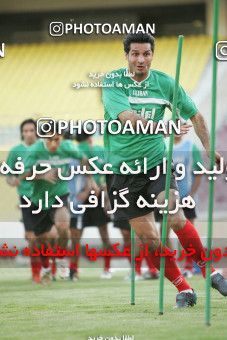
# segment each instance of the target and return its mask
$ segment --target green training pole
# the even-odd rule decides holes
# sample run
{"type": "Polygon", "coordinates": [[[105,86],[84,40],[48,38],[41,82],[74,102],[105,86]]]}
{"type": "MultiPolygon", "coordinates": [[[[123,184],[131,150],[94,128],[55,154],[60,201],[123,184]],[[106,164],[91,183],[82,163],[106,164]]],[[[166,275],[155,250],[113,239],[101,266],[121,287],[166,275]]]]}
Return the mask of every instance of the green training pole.
{"type": "MultiPolygon", "coordinates": [[[[179,80],[182,50],[183,40],[184,38],[181,34],[178,38],[178,48],[176,66],[175,84],[174,89],[173,99],[172,120],[176,121],[177,100],[178,94],[179,80]]],[[[169,199],[170,184],[171,174],[171,167],[173,148],[174,136],[173,132],[170,137],[168,157],[167,170],[165,188],[165,199],[169,199]]],[[[160,271],[159,306],[159,314],[163,316],[163,312],[164,308],[163,306],[164,298],[164,284],[165,262],[165,257],[161,257],[160,262],[160,271]]],[[[166,243],[167,229],[167,218],[168,214],[164,212],[163,216],[162,227],[162,233],[161,238],[162,244],[164,247],[166,243]]],[[[169,209],[169,203],[167,207],[167,213],[169,209]]]]}
{"type": "MultiPolygon", "coordinates": [[[[215,142],[216,120],[216,99],[217,89],[216,91],[217,83],[217,61],[215,55],[215,46],[218,39],[218,33],[219,11],[219,0],[213,0],[213,31],[212,54],[212,100],[211,109],[212,107],[211,114],[211,129],[210,152],[210,169],[212,170],[215,164],[215,142]]],[[[208,220],[207,243],[207,252],[209,255],[212,245],[212,240],[213,218],[214,191],[214,180],[210,180],[209,185],[209,203],[208,220]]],[[[211,312],[210,294],[211,280],[210,276],[211,272],[211,264],[209,260],[206,264],[206,292],[205,315],[205,321],[207,326],[210,326],[211,312]]]]}
{"type": "Polygon", "coordinates": [[[131,280],[131,305],[135,305],[135,233],[131,226],[131,276],[130,274],[131,280]]]}

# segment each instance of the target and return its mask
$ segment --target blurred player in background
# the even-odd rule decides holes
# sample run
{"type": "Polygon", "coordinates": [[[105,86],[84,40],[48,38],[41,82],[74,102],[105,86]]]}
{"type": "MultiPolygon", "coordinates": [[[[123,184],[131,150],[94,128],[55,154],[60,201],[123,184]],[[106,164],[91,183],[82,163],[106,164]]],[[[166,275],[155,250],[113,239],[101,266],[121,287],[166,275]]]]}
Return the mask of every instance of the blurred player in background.
{"type": "MultiPolygon", "coordinates": [[[[127,187],[129,192],[126,197],[129,203],[128,208],[118,208],[115,214],[115,220],[128,220],[138,236],[143,242],[148,243],[151,251],[151,259],[154,265],[159,269],[160,265],[160,257],[154,255],[163,250],[155,223],[153,209],[145,206],[143,209],[138,207],[137,200],[141,194],[149,203],[153,203],[152,193],[159,204],[163,204],[165,200],[165,185],[166,177],[163,173],[162,166],[163,159],[166,155],[166,149],[163,134],[141,134],[120,134],[110,134],[106,131],[104,135],[104,141],[108,157],[107,161],[111,163],[114,174],[107,176],[107,184],[110,201],[113,207],[115,197],[113,193],[127,187]],[[144,174],[144,169],[137,175],[132,174],[124,175],[120,173],[120,166],[123,161],[133,170],[138,169],[134,160],[139,160],[142,164],[146,156],[148,173],[144,174]],[[157,173],[157,166],[161,167],[161,175],[154,181],[149,180],[157,173]]],[[[140,33],[136,34],[128,34],[124,41],[124,50],[128,65],[128,71],[133,75],[128,75],[125,68],[117,69],[112,74],[114,78],[106,77],[103,84],[103,101],[105,113],[105,119],[109,121],[117,119],[124,125],[129,120],[134,128],[139,121],[145,128],[151,119],[156,127],[159,121],[163,120],[165,108],[170,107],[173,101],[174,85],[174,79],[162,72],[150,69],[154,51],[154,39],[151,35],[140,33]],[[121,86],[118,86],[120,78],[121,86]]],[[[200,266],[204,278],[206,263],[202,260],[201,255],[204,249],[196,228],[184,215],[181,208],[173,215],[168,214],[168,224],[175,232],[182,246],[186,251],[191,243],[196,252],[193,256],[193,260],[200,266]]],[[[210,151],[210,142],[209,133],[204,118],[183,88],[179,85],[177,106],[181,117],[187,121],[189,118],[209,157],[210,151]]],[[[177,289],[176,303],[177,307],[195,306],[197,298],[195,292],[183,276],[174,260],[166,257],[165,276],[177,289]]],[[[212,287],[218,290],[222,295],[227,296],[227,280],[211,266],[211,281],[212,287]]],[[[173,172],[170,183],[169,207],[171,211],[176,205],[176,197],[175,192],[177,188],[173,172]]],[[[189,131],[190,125],[181,125],[181,134],[185,134],[189,131]]],[[[218,165],[220,162],[220,154],[216,152],[215,158],[218,165]]],[[[119,199],[119,203],[123,202],[119,199]]]]}
{"type": "MultiPolygon", "coordinates": [[[[11,149],[8,155],[6,162],[11,169],[15,170],[15,165],[19,158],[23,163],[29,148],[33,144],[37,141],[36,126],[36,122],[32,119],[26,119],[21,123],[20,128],[21,138],[22,142],[11,149]]],[[[31,198],[33,190],[33,183],[29,182],[24,179],[20,180],[18,176],[8,174],[7,179],[7,183],[13,187],[17,187],[19,198],[21,204],[25,203],[23,196],[24,195],[29,198],[31,198]]],[[[25,230],[25,237],[28,242],[28,246],[32,251],[37,242],[35,242],[36,238],[34,232],[33,226],[30,222],[30,218],[31,212],[30,208],[21,208],[23,222],[25,230]]],[[[41,266],[40,257],[30,257],[32,274],[32,278],[33,282],[38,283],[40,282],[40,274],[41,266]]]]}
{"type": "MultiPolygon", "coordinates": [[[[36,174],[33,183],[33,190],[31,198],[31,210],[37,210],[40,206],[40,211],[36,214],[30,215],[30,223],[39,241],[46,244],[51,241],[66,250],[68,244],[69,232],[70,215],[68,207],[68,197],[69,193],[67,181],[58,178],[58,170],[60,167],[62,176],[68,175],[68,166],[71,159],[79,159],[83,164],[87,164],[83,155],[74,143],[62,140],[62,136],[56,133],[52,137],[51,134],[55,132],[53,126],[46,135],[46,138],[41,139],[32,145],[24,162],[26,176],[29,176],[33,170],[33,166],[38,170],[43,170],[44,164],[48,164],[51,168],[48,172],[41,174],[36,174]],[[52,205],[57,203],[56,196],[61,200],[61,207],[52,207],[52,205]],[[48,193],[48,202],[46,202],[46,193],[48,193]]],[[[42,278],[44,282],[49,282],[51,278],[51,270],[48,256],[43,258],[42,278]]],[[[67,268],[68,270],[68,261],[63,257],[59,257],[58,260],[60,267],[60,277],[68,277],[67,268]]]]}
{"type": "MultiPolygon", "coordinates": [[[[102,240],[104,249],[111,249],[111,244],[109,236],[107,223],[111,220],[110,219],[105,210],[101,205],[100,198],[101,190],[106,191],[105,177],[99,174],[93,174],[94,182],[92,183],[90,179],[83,175],[77,175],[69,182],[70,200],[74,202],[75,210],[79,203],[88,203],[88,198],[92,189],[94,190],[99,202],[98,206],[94,208],[86,208],[86,209],[83,215],[77,214],[71,214],[71,223],[70,223],[72,242],[75,248],[75,244],[80,242],[84,227],[97,226],[102,240]]],[[[95,162],[97,166],[102,168],[104,161],[104,152],[103,147],[93,144],[93,140],[90,134],[86,134],[83,130],[81,134],[77,134],[75,138],[78,143],[79,150],[88,158],[98,157],[97,161],[95,162]]],[[[71,259],[70,268],[70,278],[75,281],[78,277],[78,257],[76,257],[71,259]]],[[[105,279],[109,279],[113,276],[110,271],[110,261],[111,257],[105,256],[104,259],[104,269],[101,278],[105,279]]],[[[76,165],[75,160],[72,165],[76,165]]]]}

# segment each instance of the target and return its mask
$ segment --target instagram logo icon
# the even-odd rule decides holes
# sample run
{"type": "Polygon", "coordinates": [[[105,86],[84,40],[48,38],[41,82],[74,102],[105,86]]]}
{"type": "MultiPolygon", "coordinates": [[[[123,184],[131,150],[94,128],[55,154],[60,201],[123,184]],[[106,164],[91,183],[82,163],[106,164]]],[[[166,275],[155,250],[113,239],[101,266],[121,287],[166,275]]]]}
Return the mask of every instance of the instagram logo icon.
{"type": "Polygon", "coordinates": [[[49,26],[49,32],[51,36],[62,36],[64,33],[64,27],[62,22],[51,22],[49,26]]]}
{"type": "Polygon", "coordinates": [[[37,122],[37,135],[42,138],[53,137],[56,133],[56,121],[51,118],[39,118],[37,122]]]}

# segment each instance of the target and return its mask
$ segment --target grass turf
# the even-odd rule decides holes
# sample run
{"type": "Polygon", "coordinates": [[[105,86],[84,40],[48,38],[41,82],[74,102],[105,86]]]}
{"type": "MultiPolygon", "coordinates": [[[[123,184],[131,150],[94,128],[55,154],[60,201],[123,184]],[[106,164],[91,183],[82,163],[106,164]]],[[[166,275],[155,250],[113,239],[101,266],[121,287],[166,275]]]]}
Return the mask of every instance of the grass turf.
{"type": "Polygon", "coordinates": [[[163,316],[158,316],[158,299],[159,281],[144,281],[136,282],[136,306],[130,306],[130,283],[123,279],[124,273],[116,273],[111,280],[99,280],[100,269],[83,269],[80,280],[76,282],[61,281],[53,282],[50,286],[33,285],[29,279],[29,269],[0,268],[1,309],[0,324],[0,339],[28,339],[87,339],[91,337],[103,336],[103,340],[112,336],[134,335],[135,340],[146,339],[226,339],[227,329],[226,325],[227,309],[227,300],[216,292],[212,290],[212,324],[209,328],[204,325],[205,281],[200,277],[194,277],[190,280],[198,295],[198,302],[194,308],[182,309],[173,309],[176,291],[167,281],[165,285],[165,312],[163,316]]]}

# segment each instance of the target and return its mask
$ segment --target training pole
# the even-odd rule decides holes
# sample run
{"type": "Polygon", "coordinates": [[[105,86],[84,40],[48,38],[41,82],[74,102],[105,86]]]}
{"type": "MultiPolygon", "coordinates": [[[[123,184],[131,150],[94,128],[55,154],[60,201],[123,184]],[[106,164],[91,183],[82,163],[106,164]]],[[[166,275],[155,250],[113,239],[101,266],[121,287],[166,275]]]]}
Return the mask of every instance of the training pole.
{"type": "MultiPolygon", "coordinates": [[[[211,129],[210,152],[210,169],[212,170],[215,164],[215,143],[216,121],[216,111],[217,79],[217,62],[215,54],[215,46],[218,39],[218,33],[219,11],[219,0],[213,0],[213,30],[212,53],[212,92],[211,115],[211,129]]],[[[214,193],[214,181],[212,178],[209,182],[209,203],[208,220],[207,243],[207,256],[209,256],[212,245],[213,218],[214,193]]],[[[206,292],[205,315],[205,321],[207,326],[210,326],[211,312],[210,294],[211,282],[211,276],[210,278],[211,270],[211,262],[207,260],[206,265],[206,292]]]]}
{"type": "MultiPolygon", "coordinates": [[[[181,34],[178,38],[178,48],[176,66],[175,84],[174,88],[173,101],[172,117],[172,121],[176,121],[176,115],[177,103],[178,93],[179,81],[181,61],[182,49],[183,41],[184,37],[181,34]]],[[[165,188],[165,199],[169,199],[170,184],[171,176],[171,167],[173,148],[174,136],[173,132],[170,137],[169,146],[168,156],[167,161],[167,170],[165,188]]],[[[164,284],[165,262],[165,258],[163,255],[160,259],[160,275],[159,298],[159,314],[163,316],[164,306],[163,308],[164,296],[164,284]]],[[[161,238],[162,246],[165,246],[166,242],[167,232],[167,220],[169,207],[168,203],[167,209],[167,213],[163,213],[162,229],[162,233],[161,238]]]]}
{"type": "Polygon", "coordinates": [[[130,276],[131,284],[131,305],[135,305],[135,231],[134,231],[131,226],[131,272],[130,276]]]}

